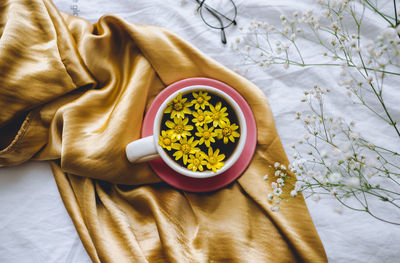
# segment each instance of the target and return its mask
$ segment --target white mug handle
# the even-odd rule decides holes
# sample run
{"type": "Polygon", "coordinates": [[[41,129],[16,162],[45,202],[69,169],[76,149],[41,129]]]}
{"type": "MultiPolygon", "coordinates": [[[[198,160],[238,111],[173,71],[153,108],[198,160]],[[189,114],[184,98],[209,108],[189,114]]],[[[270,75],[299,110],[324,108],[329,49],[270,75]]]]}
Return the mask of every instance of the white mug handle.
{"type": "Polygon", "coordinates": [[[133,141],[126,146],[126,155],[129,161],[133,163],[137,163],[149,161],[160,157],[156,148],[153,136],[149,136],[147,137],[133,141]]]}

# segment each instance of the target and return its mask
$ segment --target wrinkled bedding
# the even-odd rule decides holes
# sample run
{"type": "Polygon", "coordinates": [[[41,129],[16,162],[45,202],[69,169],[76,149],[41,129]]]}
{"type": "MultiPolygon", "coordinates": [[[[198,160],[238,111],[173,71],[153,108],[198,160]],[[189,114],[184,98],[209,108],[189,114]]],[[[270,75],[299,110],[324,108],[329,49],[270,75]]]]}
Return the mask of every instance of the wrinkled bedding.
{"type": "MultiPolygon", "coordinates": [[[[91,262],[61,201],[49,164],[45,163],[31,162],[17,167],[0,169],[0,262],[91,262]]],[[[219,32],[209,29],[194,12],[196,5],[190,0],[183,4],[179,1],[116,0],[112,1],[54,0],[60,11],[77,15],[93,22],[104,14],[116,14],[130,22],[162,26],[174,32],[213,58],[231,69],[240,68],[241,58],[227,46],[221,45],[219,32]]],[[[395,226],[383,223],[363,214],[344,209],[339,213],[334,211],[339,205],[333,200],[323,199],[318,202],[308,199],[307,204],[315,225],[326,250],[330,262],[397,262],[399,254],[398,245],[400,241],[400,229],[395,226]]],[[[318,80],[319,85],[337,87],[334,70],[318,68],[299,68],[287,71],[280,67],[272,67],[267,71],[252,70],[248,72],[240,71],[244,76],[261,88],[268,98],[274,115],[278,131],[285,148],[290,156],[290,144],[296,142],[304,132],[300,123],[294,121],[296,112],[304,106],[300,103],[302,92],[318,80]]],[[[314,7],[314,1],[275,1],[255,0],[251,1],[237,0],[239,25],[245,26],[253,19],[267,19],[272,23],[279,24],[279,12],[291,14],[296,10],[305,10],[314,7]]],[[[328,106],[339,115],[347,116],[357,121],[360,117],[348,106],[349,101],[344,99],[340,90],[328,106]]],[[[376,127],[374,130],[360,129],[364,135],[372,137],[379,136],[381,144],[391,145],[390,137],[378,118],[368,115],[369,125],[376,127]]],[[[241,34],[237,28],[231,27],[226,30],[228,41],[232,41],[241,34]]],[[[371,24],[380,21],[371,16],[371,24]]],[[[386,83],[392,87],[397,83],[386,83]]]]}

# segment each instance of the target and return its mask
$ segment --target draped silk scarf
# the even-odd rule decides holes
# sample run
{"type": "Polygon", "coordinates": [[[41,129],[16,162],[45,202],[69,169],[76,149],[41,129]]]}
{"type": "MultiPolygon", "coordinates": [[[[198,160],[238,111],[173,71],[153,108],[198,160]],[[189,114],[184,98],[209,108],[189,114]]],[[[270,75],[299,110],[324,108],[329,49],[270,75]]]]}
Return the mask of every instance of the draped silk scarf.
{"type": "Polygon", "coordinates": [[[2,0],[0,4],[0,150],[0,166],[18,165],[28,160],[51,160],[52,169],[63,201],[85,247],[93,262],[326,262],[326,256],[305,204],[303,197],[299,196],[282,205],[281,212],[271,212],[267,195],[272,189],[262,176],[275,172],[269,166],[277,162],[289,164],[276,131],[270,108],[262,92],[250,82],[212,60],[173,34],[161,28],[127,23],[116,16],[104,16],[94,25],[82,19],[59,13],[51,2],[46,0],[2,0]],[[139,138],[144,114],[154,98],[166,86],[181,79],[200,76],[217,79],[235,88],[247,100],[255,116],[258,132],[256,152],[248,168],[236,182],[218,191],[201,194],[189,193],[172,188],[157,177],[147,164],[132,164],[127,161],[124,150],[128,143],[139,138]]]}

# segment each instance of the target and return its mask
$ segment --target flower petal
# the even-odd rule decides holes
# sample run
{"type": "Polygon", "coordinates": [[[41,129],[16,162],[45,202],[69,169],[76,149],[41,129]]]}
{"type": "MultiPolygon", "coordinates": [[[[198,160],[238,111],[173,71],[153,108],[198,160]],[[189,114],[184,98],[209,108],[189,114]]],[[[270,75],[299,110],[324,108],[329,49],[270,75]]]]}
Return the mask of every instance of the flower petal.
{"type": "Polygon", "coordinates": [[[174,123],[170,121],[166,121],[166,123],[165,123],[168,128],[172,129],[176,126],[175,125],[174,123]]]}

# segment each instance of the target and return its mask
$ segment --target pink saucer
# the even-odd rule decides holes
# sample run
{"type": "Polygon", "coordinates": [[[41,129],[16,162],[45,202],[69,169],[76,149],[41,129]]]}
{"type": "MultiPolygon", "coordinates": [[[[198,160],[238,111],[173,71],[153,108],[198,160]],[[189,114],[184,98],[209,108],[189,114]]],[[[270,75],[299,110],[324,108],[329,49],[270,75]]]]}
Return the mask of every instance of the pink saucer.
{"type": "Polygon", "coordinates": [[[235,164],[222,174],[213,177],[205,178],[193,178],[182,175],[171,169],[161,158],[149,161],[149,164],[159,177],[172,186],[182,190],[193,192],[205,192],[217,190],[231,183],[242,174],[249,164],[253,156],[256,147],[257,133],[256,123],[251,109],[247,103],[239,93],[231,87],[219,81],[206,78],[192,78],[179,81],[172,84],[163,90],[154,100],[145,116],[142,129],[142,137],[153,136],[153,123],[157,112],[163,101],[176,91],[185,87],[196,85],[204,85],[213,87],[219,89],[232,97],[240,107],[246,119],[247,129],[247,136],[245,146],[241,155],[235,164]]]}

